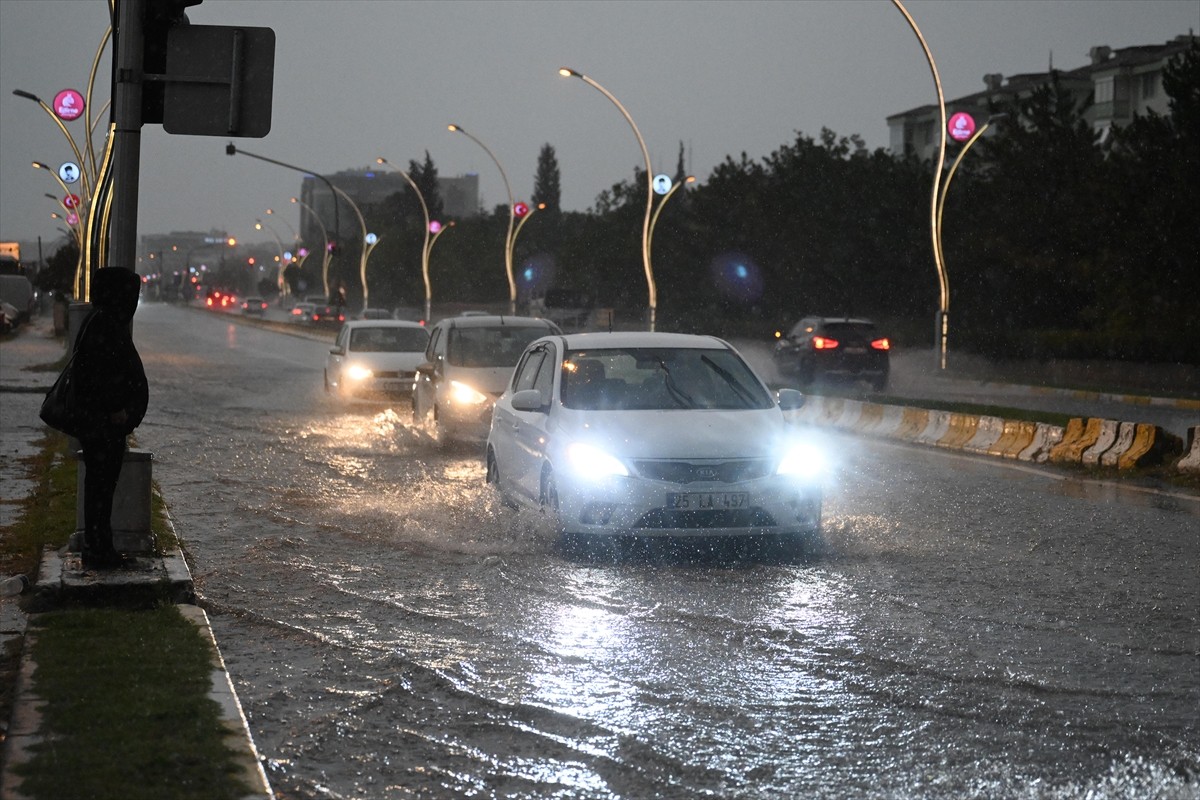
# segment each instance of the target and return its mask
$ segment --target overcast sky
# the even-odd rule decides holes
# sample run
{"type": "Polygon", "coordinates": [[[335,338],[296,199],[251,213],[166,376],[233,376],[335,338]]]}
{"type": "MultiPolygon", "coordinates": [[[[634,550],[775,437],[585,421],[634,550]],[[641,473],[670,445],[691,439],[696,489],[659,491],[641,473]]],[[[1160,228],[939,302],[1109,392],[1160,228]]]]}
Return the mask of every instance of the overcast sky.
{"type": "MultiPolygon", "coordinates": [[[[797,130],[815,137],[824,126],[842,135],[861,134],[871,149],[888,146],[886,116],[937,100],[920,42],[889,0],[796,0],[789,2],[654,2],[522,0],[415,2],[396,0],[207,0],[187,11],[192,24],[271,27],[276,35],[273,119],[268,137],[235,141],[247,151],[326,173],[372,165],[378,155],[403,166],[429,151],[442,177],[478,172],[484,206],[507,202],[499,172],[480,146],[445,127],[456,122],[488,145],[505,168],[517,199],[529,199],[540,148],[549,142],[558,154],[564,208],[586,211],[601,191],[630,176],[643,162],[635,137],[615,106],[583,81],[558,77],[559,66],[573,67],[605,87],[627,108],[647,142],[655,172],[673,173],[682,141],[690,170],[702,182],[727,155],[760,158],[794,140],[797,130]]],[[[1159,44],[1200,27],[1200,0],[908,0],[906,5],[930,44],[948,99],[981,90],[984,73],[1015,74],[1087,64],[1089,47],[1159,44]]],[[[27,90],[48,101],[63,87],[85,91],[90,67],[108,22],[107,0],[0,0],[0,238],[51,241],[61,236],[48,193],[61,194],[50,176],[30,166],[36,159],[56,166],[72,158],[68,143],[47,114],[11,90],[27,90]]],[[[252,227],[267,207],[292,210],[302,175],[244,156],[226,156],[224,138],[169,135],[149,124],[142,136],[139,235],[217,228],[248,242],[270,238],[252,227]]],[[[109,98],[107,56],[97,79],[95,106],[109,98]]],[[[82,120],[67,125],[82,145],[82,120]]]]}

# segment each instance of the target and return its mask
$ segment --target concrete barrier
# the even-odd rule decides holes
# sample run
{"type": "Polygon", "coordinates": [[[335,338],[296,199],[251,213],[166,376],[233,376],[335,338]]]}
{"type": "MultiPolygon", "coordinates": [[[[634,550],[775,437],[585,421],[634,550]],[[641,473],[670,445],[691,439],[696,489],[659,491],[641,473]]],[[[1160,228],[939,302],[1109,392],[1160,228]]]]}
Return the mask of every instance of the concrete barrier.
{"type": "Polygon", "coordinates": [[[1002,431],[1000,437],[987,449],[988,455],[1017,459],[1020,453],[1032,444],[1037,428],[1035,423],[1026,421],[1010,420],[1003,420],[1002,431]]]}
{"type": "Polygon", "coordinates": [[[1017,456],[1018,460],[1040,463],[1044,463],[1048,460],[1053,448],[1063,440],[1066,430],[1060,426],[1051,425],[1047,423],[1037,423],[1033,440],[1028,447],[1019,452],[1017,456]]]}
{"type": "Polygon", "coordinates": [[[1068,423],[1063,439],[1052,449],[1049,455],[1049,461],[1053,463],[1080,463],[1083,451],[1095,444],[1100,435],[1102,420],[1093,418],[1085,420],[1081,418],[1071,418],[1068,423]]]}
{"type": "Polygon", "coordinates": [[[917,436],[914,441],[918,443],[933,446],[949,431],[951,412],[936,410],[931,410],[928,415],[926,426],[917,436]]]}
{"type": "Polygon", "coordinates": [[[1004,432],[1004,420],[998,417],[990,416],[980,416],[977,423],[975,433],[963,446],[965,450],[978,453],[988,453],[990,448],[1000,439],[1004,432]]]}
{"type": "Polygon", "coordinates": [[[1162,464],[1182,453],[1182,441],[1177,437],[1165,431],[1160,427],[1145,423],[1135,423],[1130,447],[1117,454],[1115,466],[1119,469],[1125,469],[1162,464]]]}
{"type": "Polygon", "coordinates": [[[1196,426],[1188,429],[1187,438],[1187,442],[1183,457],[1176,464],[1177,469],[1184,472],[1200,472],[1200,426],[1196,426]]]}
{"type": "Polygon", "coordinates": [[[952,449],[962,449],[965,445],[975,434],[979,420],[979,416],[952,412],[950,418],[947,432],[936,442],[937,446],[952,449]]]}
{"type": "Polygon", "coordinates": [[[1099,422],[1099,434],[1093,444],[1082,451],[1080,455],[1080,462],[1087,466],[1099,466],[1101,456],[1114,445],[1118,437],[1120,426],[1119,421],[1102,419],[1099,422]]]}
{"type": "Polygon", "coordinates": [[[929,423],[930,412],[928,410],[910,407],[904,407],[900,424],[893,434],[895,438],[906,441],[913,441],[925,430],[929,423]]]}

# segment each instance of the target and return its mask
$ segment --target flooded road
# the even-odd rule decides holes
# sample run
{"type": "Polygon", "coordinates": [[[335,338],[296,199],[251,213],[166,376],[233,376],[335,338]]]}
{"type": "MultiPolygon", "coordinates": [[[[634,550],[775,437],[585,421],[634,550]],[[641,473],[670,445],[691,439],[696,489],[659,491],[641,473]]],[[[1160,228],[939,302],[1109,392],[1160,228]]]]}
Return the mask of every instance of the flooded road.
{"type": "Polygon", "coordinates": [[[745,548],[637,550],[615,562],[564,555],[540,516],[510,511],[485,487],[480,447],[439,448],[410,424],[406,406],[337,404],[322,392],[321,369],[328,344],[266,331],[203,312],[144,304],[134,330],[151,382],[151,409],[138,443],[155,454],[155,474],[193,563],[193,574],[273,784],[281,798],[659,798],[1200,797],[1200,502],[1089,485],[989,460],[847,438],[832,438],[823,550],[797,562],[745,548]]]}

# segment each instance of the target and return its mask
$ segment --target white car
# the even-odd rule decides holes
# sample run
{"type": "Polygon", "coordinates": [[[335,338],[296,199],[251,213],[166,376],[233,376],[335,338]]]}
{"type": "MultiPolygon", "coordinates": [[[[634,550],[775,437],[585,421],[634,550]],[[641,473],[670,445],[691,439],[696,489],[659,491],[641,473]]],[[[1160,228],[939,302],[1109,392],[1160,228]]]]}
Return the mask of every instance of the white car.
{"type": "Polygon", "coordinates": [[[326,360],[324,371],[324,384],[326,391],[344,397],[373,398],[406,397],[411,393],[417,366],[423,362],[429,338],[428,331],[418,323],[392,320],[361,320],[346,322],[340,330],[326,360]]]}
{"type": "Polygon", "coordinates": [[[546,320],[530,317],[481,315],[461,315],[443,319],[432,326],[424,364],[420,364],[413,391],[413,420],[419,424],[433,423],[440,441],[447,438],[483,442],[487,437],[494,403],[508,383],[517,362],[525,348],[532,341],[547,334],[560,332],[557,326],[546,320]]]}
{"type": "Polygon", "coordinates": [[[785,417],[784,411],[800,408],[805,398],[795,390],[780,390],[777,399],[732,346],[714,337],[664,333],[585,333],[541,338],[528,346],[495,409],[486,448],[486,476],[507,502],[540,508],[556,515],[559,530],[565,537],[632,536],[648,537],[775,536],[798,548],[819,534],[822,503],[820,452],[785,417]]]}

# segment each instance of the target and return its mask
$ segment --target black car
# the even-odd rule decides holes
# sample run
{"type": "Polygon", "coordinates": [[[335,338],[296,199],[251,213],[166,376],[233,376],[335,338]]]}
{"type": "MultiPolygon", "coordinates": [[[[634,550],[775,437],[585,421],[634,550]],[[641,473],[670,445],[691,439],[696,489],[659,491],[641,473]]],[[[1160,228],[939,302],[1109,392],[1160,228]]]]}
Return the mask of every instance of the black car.
{"type": "Polygon", "coordinates": [[[775,365],[782,375],[794,376],[803,389],[819,383],[868,381],[874,391],[883,391],[888,383],[890,340],[869,320],[858,318],[813,317],[802,318],[784,335],[782,331],[776,333],[777,340],[773,354],[775,365]]]}
{"type": "Polygon", "coordinates": [[[346,315],[341,307],[329,305],[317,304],[309,314],[309,320],[313,323],[319,325],[334,325],[339,326],[346,321],[346,315]]]}

